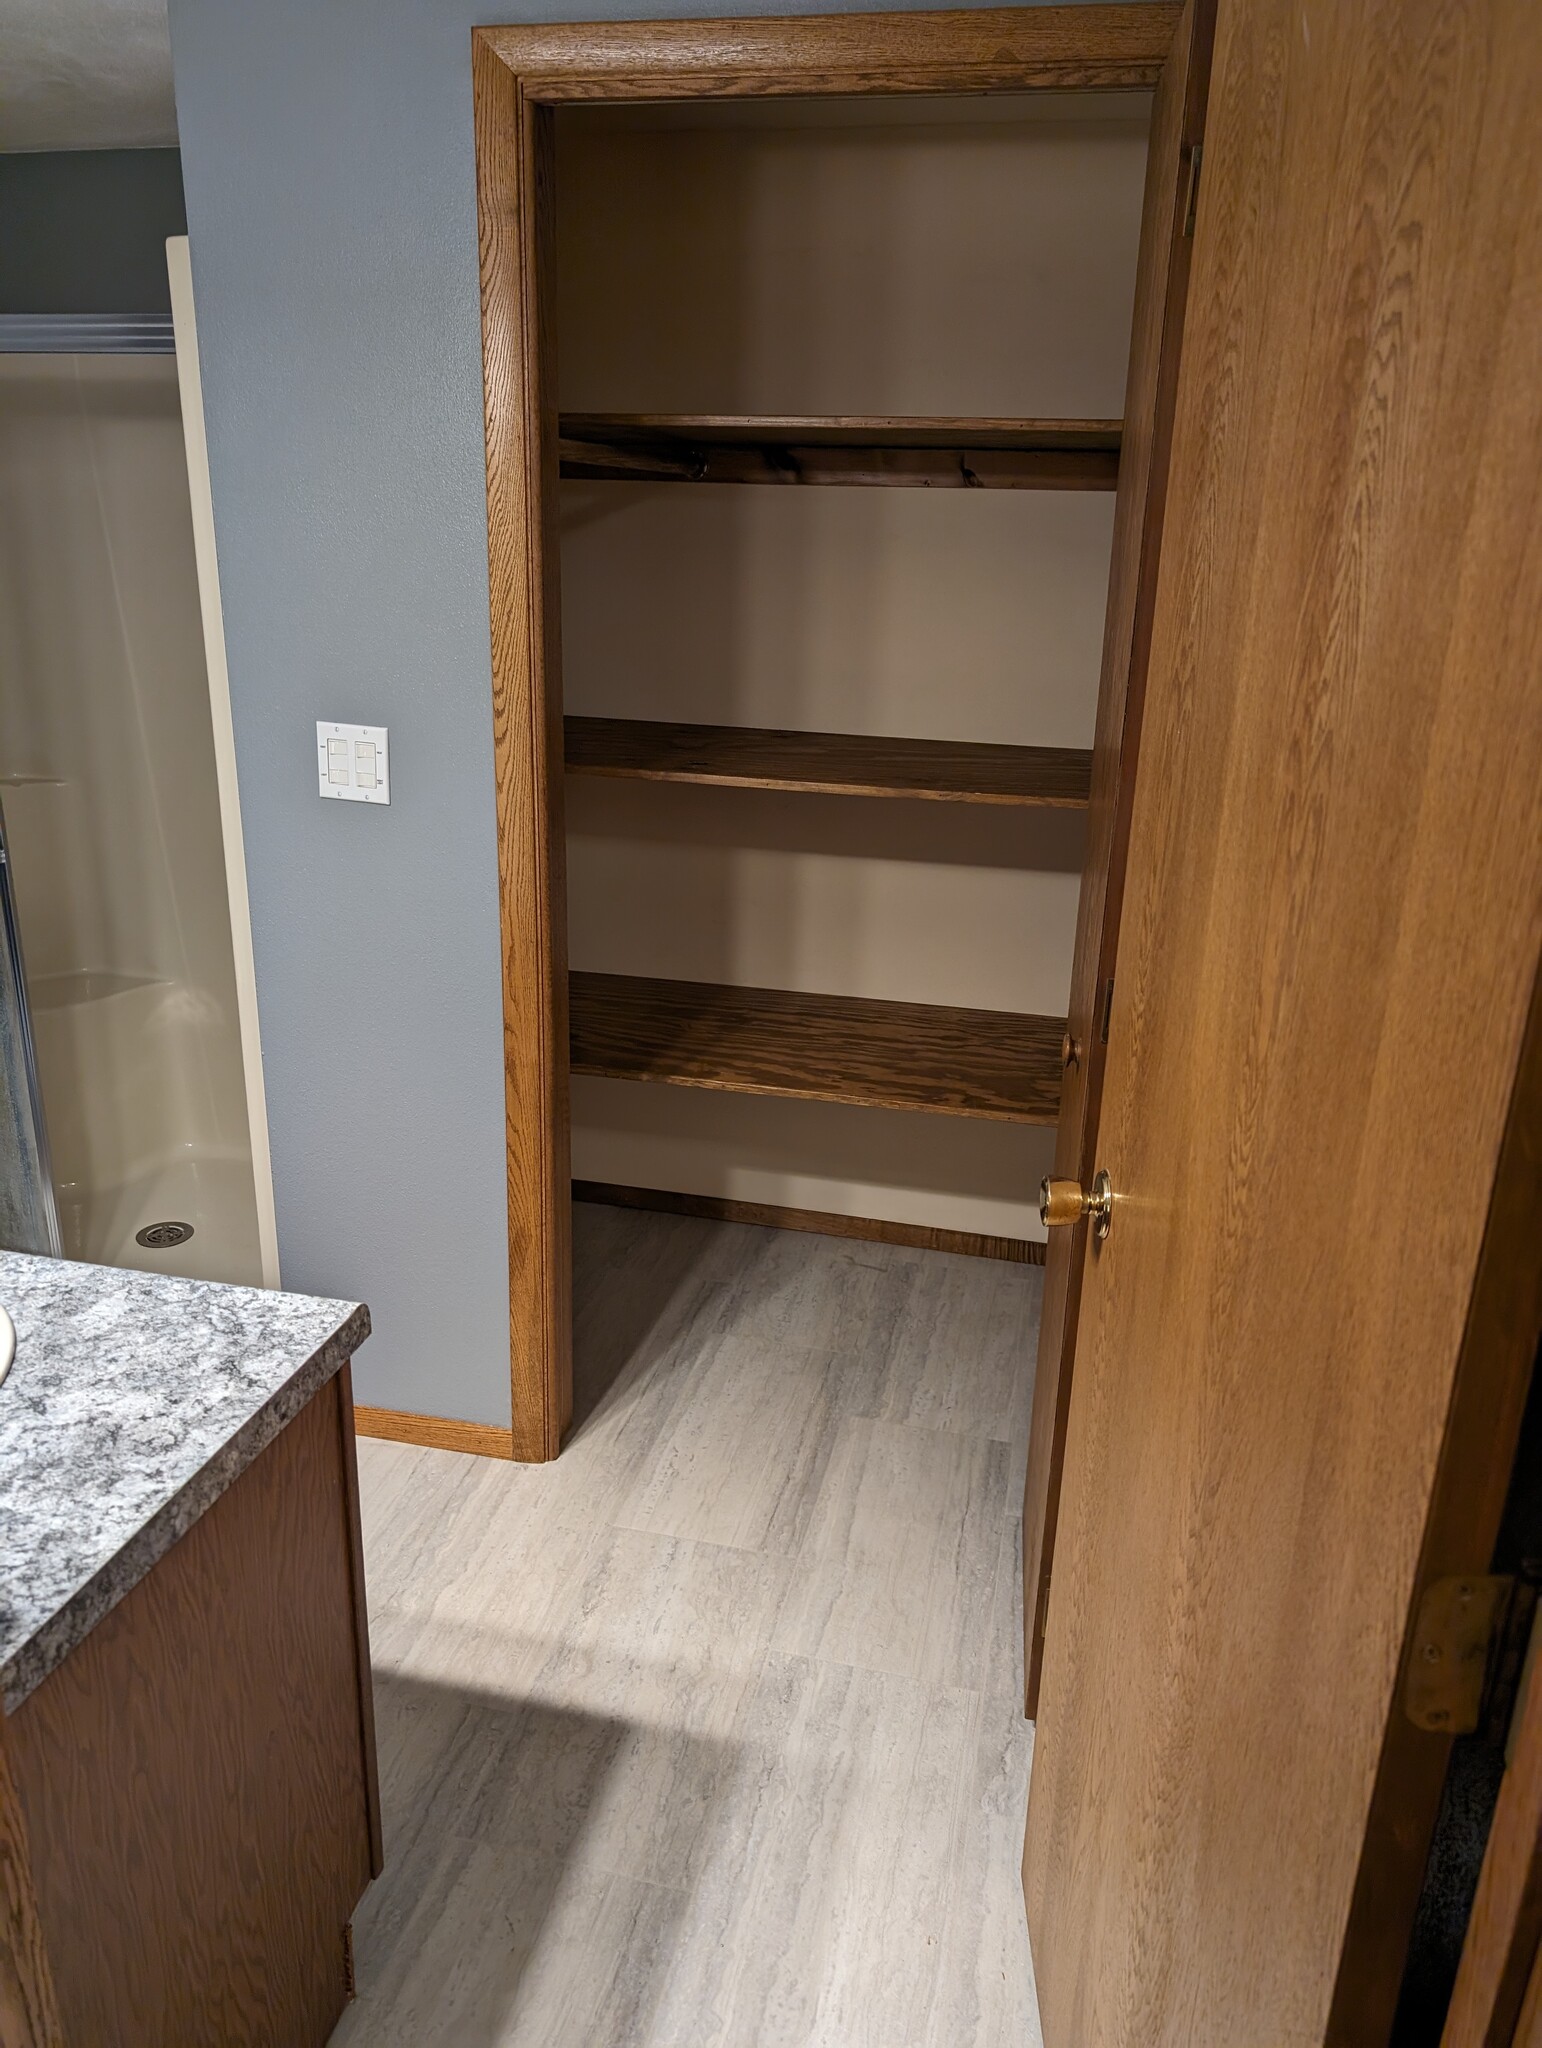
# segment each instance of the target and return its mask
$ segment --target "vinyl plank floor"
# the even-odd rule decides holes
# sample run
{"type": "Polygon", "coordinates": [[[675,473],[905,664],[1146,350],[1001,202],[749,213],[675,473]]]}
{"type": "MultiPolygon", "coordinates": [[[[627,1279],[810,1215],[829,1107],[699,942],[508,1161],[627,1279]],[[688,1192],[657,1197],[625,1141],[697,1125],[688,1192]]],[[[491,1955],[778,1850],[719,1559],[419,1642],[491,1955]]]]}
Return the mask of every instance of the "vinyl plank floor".
{"type": "Polygon", "coordinates": [[[990,1650],[990,1631],[1003,1527],[1011,1519],[1009,1448],[996,1440],[854,1418],[842,1419],[799,1560],[802,1567],[778,1625],[776,1648],[952,1685],[979,1688],[990,1650]]]}
{"type": "Polygon", "coordinates": [[[888,1246],[579,1204],[575,1211],[575,1426],[559,1460],[529,1469],[366,1440],[359,1452],[388,1864],[355,1919],[359,1995],[333,2038],[345,2048],[441,2043],[486,2048],[1030,2048],[1039,2041],[1018,1871],[1032,1732],[1021,1716],[1019,1505],[1041,1281],[1039,1270],[888,1246]]]}

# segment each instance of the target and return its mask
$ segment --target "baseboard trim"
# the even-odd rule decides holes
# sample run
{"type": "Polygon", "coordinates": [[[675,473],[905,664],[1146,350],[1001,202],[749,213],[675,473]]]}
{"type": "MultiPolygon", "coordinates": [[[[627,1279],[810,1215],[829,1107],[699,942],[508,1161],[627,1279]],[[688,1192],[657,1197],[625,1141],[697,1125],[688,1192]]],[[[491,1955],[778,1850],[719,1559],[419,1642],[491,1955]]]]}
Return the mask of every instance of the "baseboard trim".
{"type": "Polygon", "coordinates": [[[359,1434],[413,1445],[513,1461],[513,1429],[358,1404],[354,1408],[355,1427],[359,1434]]]}
{"type": "Polygon", "coordinates": [[[574,1179],[572,1199],[599,1205],[651,1210],[921,1248],[1028,1265],[1042,1265],[1046,1254],[1043,1242],[993,1236],[735,1200],[726,1198],[574,1179]]]}

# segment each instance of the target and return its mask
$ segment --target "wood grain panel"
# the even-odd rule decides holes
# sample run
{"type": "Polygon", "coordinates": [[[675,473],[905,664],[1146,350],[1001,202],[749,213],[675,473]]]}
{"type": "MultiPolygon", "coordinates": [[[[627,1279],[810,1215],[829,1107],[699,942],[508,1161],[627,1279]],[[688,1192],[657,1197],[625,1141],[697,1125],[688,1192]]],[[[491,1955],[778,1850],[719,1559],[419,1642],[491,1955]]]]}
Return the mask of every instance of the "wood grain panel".
{"type": "Polygon", "coordinates": [[[4,1716],[0,1716],[0,2043],[5,2048],[64,2048],[64,2035],[33,1881],[28,1830],[9,1763],[4,1716]]]}
{"type": "Polygon", "coordinates": [[[1031,1265],[1043,1264],[1044,1246],[1038,1242],[787,1207],[712,1196],[581,1180],[573,1181],[573,1200],[611,1206],[678,1214],[883,1243],[1031,1265]]]}
{"type": "Polygon", "coordinates": [[[574,972],[570,1003],[572,1071],[605,1077],[1030,1123],[1055,1122],[1063,1019],[766,989],[574,972]]]}
{"type": "Polygon", "coordinates": [[[1513,2048],[1542,2048],[1542,1950],[1539,1950],[1527,1987],[1521,2013],[1513,2038],[1513,2048]]]}
{"type": "Polygon", "coordinates": [[[1168,49],[1178,14],[1177,4],[1057,6],[843,16],[835,15],[735,20],[534,24],[479,29],[474,37],[524,80],[528,91],[546,102],[921,92],[960,93],[1045,88],[1110,89],[1153,85],[1168,49]]]}
{"type": "Polygon", "coordinates": [[[838,416],[758,417],[615,414],[563,414],[560,423],[559,453],[562,477],[578,480],[1024,489],[1115,489],[1119,477],[1120,421],[1042,421],[838,416]]]}
{"type": "Polygon", "coordinates": [[[339,1451],[344,1492],[361,1748],[369,1839],[371,1877],[379,1877],[384,1867],[383,1819],[380,1793],[361,1508],[358,1477],[355,1414],[350,1361],[345,1361],[337,1377],[338,1393],[339,1451]]]}
{"type": "MultiPolygon", "coordinates": [[[[1076,1051],[1064,1070],[1054,1172],[1089,1187],[1098,1167],[1097,1133],[1106,1048],[1099,1027],[1099,994],[1114,977],[1165,505],[1192,241],[1183,231],[1192,195],[1194,152],[1202,138],[1214,28],[1214,0],[1194,0],[1184,14],[1155,96],[1149,146],[1125,407],[1126,433],[1121,462],[1092,763],[1091,812],[1073,955],[1067,1036],[1076,1051]]],[[[1053,1570],[1065,1435],[1087,1231],[1080,1225],[1053,1233],[1047,1259],[1023,1514],[1026,1713],[1036,1715],[1045,1621],[1053,1570]]]]}
{"type": "Polygon", "coordinates": [[[575,716],[565,718],[567,768],[570,773],[735,787],[975,803],[1084,808],[1088,800],[1091,753],[1081,749],[1018,746],[575,716]]]}
{"type": "Polygon", "coordinates": [[[555,1456],[572,1410],[566,1041],[566,931],[558,571],[555,363],[550,273],[554,232],[552,114],[521,96],[517,81],[479,37],[473,55],[488,501],[494,764],[502,947],[508,1202],[512,1426],[516,1457],[533,1462],[555,1456]]]}
{"type": "Polygon", "coordinates": [[[362,1435],[420,1446],[508,1460],[515,1459],[513,1431],[495,1426],[360,1404],[355,1410],[357,1431],[362,1435]]]}
{"type": "Polygon", "coordinates": [[[324,2043],[345,2004],[343,1931],[372,1871],[360,1710],[340,1387],[330,1380],[222,1497],[16,1711],[5,1730],[29,1833],[39,1909],[68,2041],[145,2048],[188,2042],[324,2043]]]}
{"type": "MultiPolygon", "coordinates": [[[[1416,1615],[1428,1587],[1438,1580],[1492,1569],[1542,1329],[1542,1162],[1542,983],[1536,987],[1467,1324],[1410,1606],[1416,1615]]],[[[1392,1712],[1384,1736],[1327,2037],[1330,2048],[1351,2048],[1387,2037],[1397,2005],[1451,1751],[1451,1739],[1415,1726],[1406,1713],[1392,1712]]],[[[1394,1691],[1402,1699],[1418,1632],[1408,1628],[1394,1691]]]]}
{"type": "Polygon", "coordinates": [[[1101,1156],[1118,1190],[1113,1229],[1085,1275],[1030,1802],[1025,1877],[1047,2048],[1319,2048],[1327,2032],[1414,1597],[1542,946],[1542,740],[1534,655],[1542,630],[1542,383],[1536,377],[1536,307],[1542,283],[1542,44],[1522,0],[1366,0],[1359,6],[1227,0],[1219,21],[1101,1123],[1101,1156]]]}

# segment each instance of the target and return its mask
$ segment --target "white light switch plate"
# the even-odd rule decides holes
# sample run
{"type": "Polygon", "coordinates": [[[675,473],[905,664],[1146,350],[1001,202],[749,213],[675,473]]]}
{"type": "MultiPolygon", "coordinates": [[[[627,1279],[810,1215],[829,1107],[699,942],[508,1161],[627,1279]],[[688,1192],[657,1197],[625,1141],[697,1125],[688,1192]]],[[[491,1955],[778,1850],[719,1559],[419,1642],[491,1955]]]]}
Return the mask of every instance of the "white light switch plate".
{"type": "Polygon", "coordinates": [[[326,798],[381,804],[390,804],[387,728],[319,720],[316,726],[319,794],[326,798]]]}

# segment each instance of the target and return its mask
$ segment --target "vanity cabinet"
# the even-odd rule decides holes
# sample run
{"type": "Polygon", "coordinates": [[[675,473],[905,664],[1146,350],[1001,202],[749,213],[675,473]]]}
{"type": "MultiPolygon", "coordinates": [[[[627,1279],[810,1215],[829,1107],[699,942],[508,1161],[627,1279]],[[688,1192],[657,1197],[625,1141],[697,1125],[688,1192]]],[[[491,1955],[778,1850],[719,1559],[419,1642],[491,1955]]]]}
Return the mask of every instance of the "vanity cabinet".
{"type": "MultiPolygon", "coordinates": [[[[304,1400],[248,1462],[241,1435],[223,1445],[107,1559],[61,1611],[49,1612],[7,1664],[0,1812],[6,1916],[0,1942],[0,2042],[46,2048],[161,2048],[258,2042],[305,2048],[326,2041],[352,1991],[350,1916],[382,1859],[349,1370],[335,1355],[307,1362],[314,1389],[290,1378],[277,1403],[304,1400]],[[34,1684],[35,1664],[55,1657],[62,1629],[79,1636],[34,1684]]],[[[95,1433],[103,1457],[137,1433],[127,1410],[125,1428],[95,1433]]],[[[254,1304],[295,1298],[202,1287],[195,1292],[254,1304]]],[[[29,1317],[21,1310],[17,1377],[27,1388],[29,1317]]],[[[260,1435],[276,1420],[270,1403],[243,1424],[260,1435]]],[[[187,1290],[195,1286],[114,1273],[110,1280],[187,1290]]],[[[110,1469],[101,1482],[110,1508],[121,1498],[110,1469]]],[[[101,1396],[107,1409],[127,1392],[108,1381],[101,1396]]],[[[90,1385],[83,1360],[71,1392],[90,1385]]],[[[179,1464],[202,1456],[195,1441],[179,1464]]]]}

